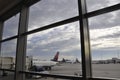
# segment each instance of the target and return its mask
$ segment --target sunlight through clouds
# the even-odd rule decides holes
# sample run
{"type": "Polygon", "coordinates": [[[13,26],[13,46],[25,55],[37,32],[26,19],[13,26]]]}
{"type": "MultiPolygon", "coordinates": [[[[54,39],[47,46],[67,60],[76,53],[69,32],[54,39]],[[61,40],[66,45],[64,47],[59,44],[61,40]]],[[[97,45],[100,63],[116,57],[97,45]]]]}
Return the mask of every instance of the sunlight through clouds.
{"type": "Polygon", "coordinates": [[[91,45],[100,44],[95,46],[92,48],[96,49],[110,47],[117,47],[115,48],[120,47],[119,41],[120,39],[120,26],[116,26],[114,27],[102,29],[96,29],[90,30],[91,35],[90,33],[91,39],[91,45]]]}
{"type": "Polygon", "coordinates": [[[60,51],[60,53],[68,53],[68,55],[75,53],[74,55],[76,55],[76,53],[80,53],[80,37],[79,28],[79,23],[77,22],[72,22],[74,23],[67,24],[60,26],[59,26],[55,28],[50,29],[40,32],[33,34],[28,36],[28,41],[27,45],[28,43],[27,47],[28,45],[27,53],[32,54],[32,52],[36,52],[36,54],[43,53],[54,53],[54,51],[60,51]],[[75,51],[79,51],[79,52],[73,52],[75,51]],[[39,49],[39,53],[38,51],[39,49]]]}

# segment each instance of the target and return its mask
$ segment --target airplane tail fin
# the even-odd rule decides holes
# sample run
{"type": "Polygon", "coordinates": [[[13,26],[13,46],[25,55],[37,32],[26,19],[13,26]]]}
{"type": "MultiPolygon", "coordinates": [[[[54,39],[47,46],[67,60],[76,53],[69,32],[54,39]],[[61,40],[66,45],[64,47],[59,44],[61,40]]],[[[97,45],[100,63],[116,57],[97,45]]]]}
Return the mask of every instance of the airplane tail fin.
{"type": "Polygon", "coordinates": [[[59,53],[58,51],[52,60],[53,61],[58,61],[59,53]]]}

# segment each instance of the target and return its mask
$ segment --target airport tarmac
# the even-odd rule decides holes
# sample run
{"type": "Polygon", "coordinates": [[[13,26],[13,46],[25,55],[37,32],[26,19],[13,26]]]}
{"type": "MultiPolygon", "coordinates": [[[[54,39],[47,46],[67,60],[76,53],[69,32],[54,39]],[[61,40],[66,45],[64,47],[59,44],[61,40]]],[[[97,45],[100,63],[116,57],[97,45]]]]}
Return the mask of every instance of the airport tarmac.
{"type": "MultiPolygon", "coordinates": [[[[92,64],[93,76],[94,77],[105,77],[112,78],[116,78],[120,79],[120,64],[92,64]]],[[[82,75],[82,73],[81,69],[82,71],[81,64],[59,64],[61,65],[54,66],[51,71],[48,72],[51,74],[60,74],[64,75],[62,74],[67,75],[72,75],[76,76],[76,72],[78,75],[82,75]]],[[[33,78],[31,79],[25,79],[28,80],[66,80],[68,79],[63,79],[49,78],[43,78],[39,79],[33,78]]],[[[0,80],[13,80],[13,75],[7,75],[9,76],[0,77],[0,80]]]]}
{"type": "Polygon", "coordinates": [[[93,70],[92,74],[93,72],[93,77],[105,77],[112,78],[116,78],[120,79],[120,64],[92,64],[92,72],[93,70]]]}
{"type": "MultiPolygon", "coordinates": [[[[60,64],[51,68],[53,69],[51,71],[47,71],[51,74],[56,74],[61,75],[65,75],[78,76],[75,74],[82,75],[81,68],[81,64],[77,64],[63,63],[65,64],[60,64]]],[[[67,80],[69,79],[65,79],[51,78],[42,78],[40,79],[25,79],[28,80],[67,80]]]]}

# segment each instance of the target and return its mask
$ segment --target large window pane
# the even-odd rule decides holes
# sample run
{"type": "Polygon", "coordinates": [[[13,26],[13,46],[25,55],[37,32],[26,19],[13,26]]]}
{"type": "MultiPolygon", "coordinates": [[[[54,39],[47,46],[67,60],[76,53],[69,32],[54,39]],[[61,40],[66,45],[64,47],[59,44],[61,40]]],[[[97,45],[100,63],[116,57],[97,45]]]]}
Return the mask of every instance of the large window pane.
{"type": "Polygon", "coordinates": [[[115,11],[117,12],[113,12],[98,16],[94,17],[89,19],[90,32],[91,46],[92,56],[93,76],[96,77],[105,77],[116,78],[120,78],[120,41],[119,43],[120,39],[120,25],[119,21],[120,17],[117,17],[120,15],[120,11],[115,11]]]}
{"type": "Polygon", "coordinates": [[[1,46],[1,64],[2,68],[9,69],[15,69],[15,63],[16,49],[16,44],[17,40],[15,39],[16,40],[6,41],[8,42],[3,42],[1,46]]]}
{"type": "Polygon", "coordinates": [[[40,27],[43,26],[57,22],[62,20],[67,19],[71,17],[76,16],[78,15],[78,11],[77,0],[41,0],[41,1],[34,5],[30,7],[30,13],[29,22],[29,26],[28,30],[32,30],[40,27]]]}
{"type": "MultiPolygon", "coordinates": [[[[17,39],[5,42],[2,43],[1,48],[0,61],[0,68],[5,69],[15,70],[15,63],[16,49],[16,44],[17,40],[15,40],[17,39]]],[[[14,72],[6,71],[0,71],[0,77],[1,75],[0,79],[5,80],[3,79],[8,80],[10,77],[10,79],[14,79],[14,72]],[[4,77],[5,76],[7,77],[4,77]]]]}
{"type": "Polygon", "coordinates": [[[37,33],[33,34],[28,36],[27,41],[27,51],[26,64],[26,68],[27,70],[31,70],[39,72],[42,72],[47,71],[47,73],[54,74],[62,74],[67,75],[80,76],[82,75],[81,64],[80,65],[81,59],[81,52],[80,41],[79,26],[79,22],[75,22],[73,23],[72,23],[61,26],[47,30],[37,33]],[[55,57],[56,53],[57,55],[59,52],[59,55],[55,57]],[[43,70],[38,70],[41,69],[43,70]]]}
{"type": "Polygon", "coordinates": [[[110,6],[120,3],[120,0],[86,0],[87,4],[87,6],[88,12],[96,10],[110,6]]]}
{"type": "Polygon", "coordinates": [[[6,21],[5,22],[3,32],[3,39],[17,35],[18,31],[18,26],[19,18],[19,14],[16,15],[6,21]]]}

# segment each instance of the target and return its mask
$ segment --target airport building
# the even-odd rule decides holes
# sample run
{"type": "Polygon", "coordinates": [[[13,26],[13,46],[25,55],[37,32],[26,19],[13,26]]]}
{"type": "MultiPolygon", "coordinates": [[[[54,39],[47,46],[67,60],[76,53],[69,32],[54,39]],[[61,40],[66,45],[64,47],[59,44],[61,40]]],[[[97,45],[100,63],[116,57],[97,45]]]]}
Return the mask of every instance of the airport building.
{"type": "Polygon", "coordinates": [[[99,0],[0,0],[0,80],[116,80],[120,78],[120,60],[119,56],[120,44],[120,21],[119,23],[120,17],[120,0],[103,0],[105,1],[99,0]],[[33,61],[33,57],[40,57],[40,60],[36,61],[33,61]],[[62,61],[64,62],[59,61],[58,56],[62,59],[67,59],[62,61]],[[93,58],[98,58],[96,59],[100,61],[94,61],[93,58]],[[74,65],[71,61],[72,60],[76,61],[74,65]],[[55,57],[52,53],[56,53],[55,57]],[[103,63],[101,66],[97,64],[103,63]],[[118,57],[116,57],[116,51],[118,57]],[[39,61],[42,59],[44,61],[39,61]],[[70,62],[71,64],[66,64],[70,62]],[[104,61],[103,56],[105,59],[104,61]],[[102,72],[103,69],[103,74],[102,72]]]}
{"type": "Polygon", "coordinates": [[[116,58],[111,58],[113,59],[101,60],[92,61],[93,64],[119,64],[120,63],[120,59],[116,58]]]}

